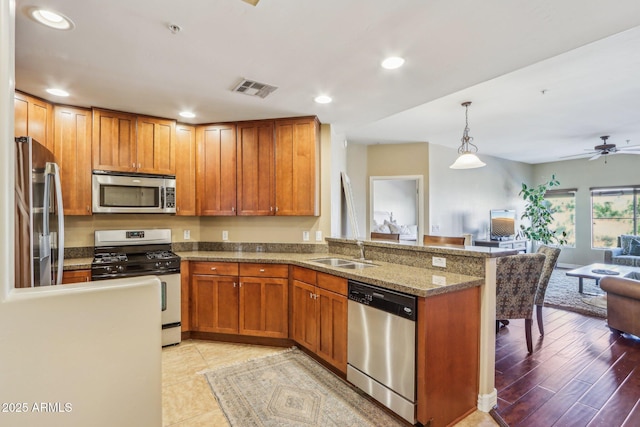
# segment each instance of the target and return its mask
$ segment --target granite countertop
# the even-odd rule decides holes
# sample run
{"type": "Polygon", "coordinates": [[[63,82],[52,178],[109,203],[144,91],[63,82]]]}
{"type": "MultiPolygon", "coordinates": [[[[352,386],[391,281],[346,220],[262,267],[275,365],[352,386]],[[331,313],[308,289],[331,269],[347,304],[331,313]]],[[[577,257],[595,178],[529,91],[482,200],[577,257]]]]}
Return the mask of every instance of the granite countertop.
{"type": "MultiPolygon", "coordinates": [[[[357,280],[366,283],[418,296],[426,297],[482,285],[485,282],[483,278],[448,272],[441,270],[414,267],[379,261],[373,261],[374,267],[351,270],[329,266],[311,261],[315,259],[331,257],[352,260],[348,256],[317,253],[306,254],[294,253],[258,252],[201,251],[177,252],[182,260],[193,261],[275,263],[291,264],[349,279],[357,280]]],[[[92,258],[67,258],[64,263],[64,270],[70,270],[91,269],[92,258]]]]}
{"type": "Polygon", "coordinates": [[[378,261],[373,261],[374,267],[351,270],[329,266],[311,261],[315,259],[331,257],[354,260],[346,256],[329,254],[272,253],[268,252],[225,252],[194,251],[190,252],[176,252],[183,260],[194,261],[248,262],[263,263],[285,263],[312,269],[348,279],[352,279],[417,296],[426,297],[482,285],[485,278],[453,273],[440,270],[420,268],[378,261]]]}

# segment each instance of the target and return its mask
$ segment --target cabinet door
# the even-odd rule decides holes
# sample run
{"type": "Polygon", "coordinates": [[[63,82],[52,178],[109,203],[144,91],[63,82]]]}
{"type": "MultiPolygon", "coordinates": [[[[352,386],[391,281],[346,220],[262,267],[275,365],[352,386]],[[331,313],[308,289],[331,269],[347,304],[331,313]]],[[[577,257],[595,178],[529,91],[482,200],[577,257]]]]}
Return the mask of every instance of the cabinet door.
{"type": "Polygon", "coordinates": [[[221,276],[192,275],[192,294],[193,298],[192,305],[193,309],[192,316],[192,328],[196,331],[208,332],[229,333],[237,334],[238,330],[238,295],[237,278],[233,277],[221,276]]]}
{"type": "Polygon", "coordinates": [[[236,214],[236,128],[232,123],[225,125],[197,126],[196,135],[198,148],[197,173],[197,191],[196,202],[198,214],[204,216],[208,215],[231,216],[236,214]]]}
{"type": "Polygon", "coordinates": [[[62,284],[67,284],[76,283],[87,282],[91,281],[91,270],[68,270],[63,272],[62,284]]]}
{"type": "Polygon", "coordinates": [[[311,351],[315,352],[317,343],[317,320],[315,290],[315,286],[296,280],[292,281],[292,326],[293,330],[292,337],[298,343],[311,351]]]}
{"type": "Polygon", "coordinates": [[[92,115],[91,110],[61,106],[56,106],[54,110],[55,116],[55,123],[54,154],[60,167],[64,211],[65,215],[91,215],[91,149],[92,127],[92,115]]]}
{"type": "Polygon", "coordinates": [[[273,215],[275,211],[275,190],[274,135],[274,121],[267,120],[265,121],[242,123],[237,126],[237,154],[238,158],[237,173],[237,215],[273,215]]]}
{"type": "Polygon", "coordinates": [[[147,173],[171,175],[175,175],[176,167],[175,148],[176,122],[172,120],[162,119],[150,117],[137,116],[137,145],[136,150],[137,166],[138,172],[147,173]]]}
{"type": "Polygon", "coordinates": [[[316,118],[276,120],[275,129],[276,141],[275,145],[276,189],[276,215],[319,215],[319,181],[320,161],[319,150],[320,146],[319,135],[319,126],[316,118]]]}
{"type": "Polygon", "coordinates": [[[239,328],[240,334],[281,338],[286,338],[288,334],[288,280],[281,278],[240,277],[240,315],[239,328]]]}
{"type": "Polygon", "coordinates": [[[342,372],[346,373],[347,357],[347,297],[320,288],[316,288],[318,311],[318,329],[317,354],[342,372]]]}
{"type": "Polygon", "coordinates": [[[54,121],[53,105],[41,99],[17,92],[14,96],[15,117],[14,115],[15,136],[30,136],[45,146],[52,152],[54,151],[54,133],[53,129],[54,121]]]}
{"type": "Polygon", "coordinates": [[[176,128],[176,214],[184,216],[196,216],[196,207],[195,203],[196,195],[196,147],[195,126],[178,124],[176,128]]]}
{"type": "Polygon", "coordinates": [[[136,116],[131,114],[115,112],[106,110],[93,109],[93,138],[92,143],[93,165],[93,169],[102,170],[132,172],[137,170],[136,149],[136,116]]]}

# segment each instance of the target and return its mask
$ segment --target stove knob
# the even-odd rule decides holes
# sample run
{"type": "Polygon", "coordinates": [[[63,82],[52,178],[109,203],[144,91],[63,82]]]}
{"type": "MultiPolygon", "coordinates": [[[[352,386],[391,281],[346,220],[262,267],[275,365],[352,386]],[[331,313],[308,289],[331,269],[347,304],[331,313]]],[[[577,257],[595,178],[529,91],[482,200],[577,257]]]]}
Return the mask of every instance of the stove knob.
{"type": "Polygon", "coordinates": [[[121,265],[117,266],[117,271],[119,272],[123,272],[125,271],[125,267],[124,265],[121,265]]]}
{"type": "Polygon", "coordinates": [[[170,261],[166,261],[165,264],[167,267],[170,267],[171,263],[170,261]]]}
{"type": "Polygon", "coordinates": [[[162,263],[158,261],[159,262],[155,262],[154,266],[157,268],[161,268],[162,267],[162,263]]]}
{"type": "Polygon", "coordinates": [[[112,267],[110,266],[105,266],[104,268],[107,273],[111,273],[112,269],[112,267]]]}

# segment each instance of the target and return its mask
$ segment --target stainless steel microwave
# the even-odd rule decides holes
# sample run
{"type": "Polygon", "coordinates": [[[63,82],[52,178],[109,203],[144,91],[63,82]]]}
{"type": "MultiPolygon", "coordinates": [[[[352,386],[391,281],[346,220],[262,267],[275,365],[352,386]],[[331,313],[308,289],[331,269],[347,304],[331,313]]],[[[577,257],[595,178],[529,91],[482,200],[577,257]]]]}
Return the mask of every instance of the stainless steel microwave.
{"type": "Polygon", "coordinates": [[[176,185],[175,176],[125,173],[94,170],[92,176],[92,213],[176,213],[175,189],[176,185]]]}

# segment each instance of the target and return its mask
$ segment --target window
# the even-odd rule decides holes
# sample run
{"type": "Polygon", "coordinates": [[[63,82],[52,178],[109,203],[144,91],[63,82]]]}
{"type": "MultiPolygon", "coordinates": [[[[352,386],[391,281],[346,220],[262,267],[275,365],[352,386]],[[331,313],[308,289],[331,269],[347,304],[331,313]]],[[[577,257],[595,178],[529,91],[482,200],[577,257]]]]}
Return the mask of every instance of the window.
{"type": "Polygon", "coordinates": [[[555,230],[557,235],[561,235],[565,231],[567,243],[563,246],[570,247],[575,247],[575,197],[576,189],[567,189],[563,190],[552,190],[545,193],[545,201],[548,205],[549,209],[553,212],[553,221],[550,225],[550,230],[555,230]]]}
{"type": "Polygon", "coordinates": [[[592,215],[592,248],[608,248],[617,246],[617,237],[623,234],[638,234],[640,226],[639,221],[639,206],[640,186],[631,186],[633,187],[613,188],[591,188],[592,215]]]}

